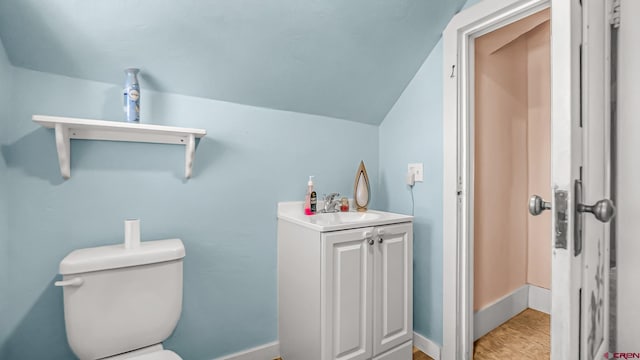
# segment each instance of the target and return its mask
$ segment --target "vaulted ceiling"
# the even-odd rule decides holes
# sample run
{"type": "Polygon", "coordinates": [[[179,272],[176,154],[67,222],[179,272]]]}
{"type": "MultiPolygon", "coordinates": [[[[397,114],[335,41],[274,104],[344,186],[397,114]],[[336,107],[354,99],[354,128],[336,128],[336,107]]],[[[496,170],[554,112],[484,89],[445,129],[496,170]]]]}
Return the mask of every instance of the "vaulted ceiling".
{"type": "Polygon", "coordinates": [[[141,67],[143,88],[278,109],[323,115],[379,125],[435,44],[451,16],[463,6],[464,0],[126,0],[91,1],[81,0],[0,0],[0,35],[13,66],[120,85],[124,82],[123,68],[141,67]]]}

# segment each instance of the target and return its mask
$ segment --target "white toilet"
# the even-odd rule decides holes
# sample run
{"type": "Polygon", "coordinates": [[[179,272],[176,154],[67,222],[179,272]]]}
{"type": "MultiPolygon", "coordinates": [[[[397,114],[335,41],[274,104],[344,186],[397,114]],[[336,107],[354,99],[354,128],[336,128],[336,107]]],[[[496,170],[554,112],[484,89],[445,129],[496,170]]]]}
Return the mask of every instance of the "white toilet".
{"type": "Polygon", "coordinates": [[[164,350],[161,343],[171,335],[180,317],[182,306],[184,244],[178,239],[141,242],[135,249],[126,249],[123,244],[74,250],[60,262],[60,272],[63,276],[63,281],[56,282],[56,286],[62,286],[64,295],[64,310],[67,338],[72,351],[82,360],[108,359],[113,360],[181,360],[180,356],[170,350],[164,350]]]}

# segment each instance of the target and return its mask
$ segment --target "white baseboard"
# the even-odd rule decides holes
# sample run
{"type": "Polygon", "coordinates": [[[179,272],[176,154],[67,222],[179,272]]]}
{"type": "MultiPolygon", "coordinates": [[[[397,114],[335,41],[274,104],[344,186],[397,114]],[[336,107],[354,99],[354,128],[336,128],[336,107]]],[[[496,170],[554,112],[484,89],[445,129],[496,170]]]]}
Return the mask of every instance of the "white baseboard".
{"type": "Polygon", "coordinates": [[[246,350],[218,358],[214,360],[271,360],[280,356],[279,341],[274,342],[270,343],[246,350]]]}
{"type": "Polygon", "coordinates": [[[473,337],[474,341],[483,336],[500,325],[524,310],[528,307],[528,285],[524,285],[516,290],[493,303],[476,312],[473,321],[474,335],[473,337]]]}
{"type": "Polygon", "coordinates": [[[416,332],[414,332],[413,339],[413,345],[421,351],[435,360],[440,360],[440,350],[441,350],[440,346],[436,343],[416,332]]]}
{"type": "Polygon", "coordinates": [[[527,284],[489,305],[478,311],[474,315],[474,341],[486,334],[519,313],[529,308],[549,314],[551,310],[551,291],[534,285],[527,284]]]}
{"type": "MultiPolygon", "coordinates": [[[[550,290],[532,285],[525,285],[510,294],[476,312],[474,316],[474,341],[500,325],[527,308],[531,308],[549,314],[551,306],[551,294],[550,290]]],[[[243,351],[217,358],[216,360],[270,360],[280,356],[279,341],[269,343],[243,351]]],[[[413,340],[413,345],[427,355],[436,360],[440,359],[441,348],[438,344],[418,333],[414,331],[413,340]]]]}
{"type": "MultiPolygon", "coordinates": [[[[279,342],[274,342],[232,354],[217,358],[214,360],[271,360],[279,357],[280,353],[279,342]]],[[[426,354],[435,360],[440,360],[440,346],[429,339],[415,332],[414,331],[413,340],[413,345],[426,354]]]]}
{"type": "Polygon", "coordinates": [[[551,290],[543,288],[533,285],[529,285],[528,306],[529,308],[546,313],[546,314],[550,314],[551,310],[551,290]]]}

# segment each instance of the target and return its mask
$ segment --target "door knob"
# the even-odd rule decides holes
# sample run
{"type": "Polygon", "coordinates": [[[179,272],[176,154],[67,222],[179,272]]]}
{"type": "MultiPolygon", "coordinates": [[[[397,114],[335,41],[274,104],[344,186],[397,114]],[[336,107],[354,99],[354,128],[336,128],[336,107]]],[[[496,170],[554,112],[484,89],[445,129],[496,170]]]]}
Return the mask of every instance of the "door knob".
{"type": "Polygon", "coordinates": [[[604,223],[608,222],[615,216],[616,212],[615,206],[611,200],[607,199],[603,199],[592,205],[586,205],[578,203],[577,206],[577,211],[581,213],[586,213],[584,212],[592,213],[596,219],[604,223]]]}
{"type": "Polygon", "coordinates": [[[374,243],[374,241],[371,237],[368,241],[369,245],[373,245],[374,243]]]}
{"type": "Polygon", "coordinates": [[[548,210],[551,209],[551,203],[543,200],[540,196],[536,195],[532,195],[529,201],[529,210],[530,214],[536,216],[541,214],[544,210],[548,210]]]}

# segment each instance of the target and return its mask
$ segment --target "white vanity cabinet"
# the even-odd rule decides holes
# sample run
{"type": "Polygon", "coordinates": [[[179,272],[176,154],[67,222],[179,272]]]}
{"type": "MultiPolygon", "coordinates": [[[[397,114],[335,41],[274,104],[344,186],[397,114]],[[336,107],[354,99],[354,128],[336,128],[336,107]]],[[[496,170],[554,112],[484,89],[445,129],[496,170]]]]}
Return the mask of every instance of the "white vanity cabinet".
{"type": "Polygon", "coordinates": [[[373,225],[369,221],[342,226],[339,230],[325,231],[327,227],[314,228],[280,217],[278,223],[279,338],[282,360],[410,360],[412,356],[412,243],[413,237],[411,217],[394,214],[403,218],[394,220],[402,222],[373,225]],[[357,227],[364,224],[372,226],[357,227]]]}

